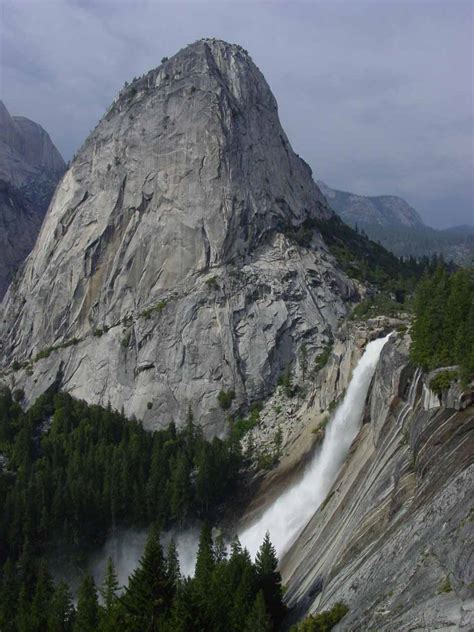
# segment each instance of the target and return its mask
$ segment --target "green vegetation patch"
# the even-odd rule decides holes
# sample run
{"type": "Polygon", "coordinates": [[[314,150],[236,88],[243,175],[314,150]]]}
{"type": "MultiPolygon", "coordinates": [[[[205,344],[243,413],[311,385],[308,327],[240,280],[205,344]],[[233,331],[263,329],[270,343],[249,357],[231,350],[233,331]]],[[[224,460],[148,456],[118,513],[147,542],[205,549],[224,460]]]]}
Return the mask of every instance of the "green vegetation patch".
{"type": "Polygon", "coordinates": [[[215,290],[219,288],[218,281],[216,276],[214,276],[209,278],[205,281],[205,282],[208,287],[214,290],[215,290]]]}
{"type": "Polygon", "coordinates": [[[314,368],[315,372],[319,372],[323,368],[325,367],[328,362],[331,355],[333,344],[334,343],[330,342],[324,348],[322,352],[318,355],[316,359],[314,368]]]}
{"type": "MultiPolygon", "coordinates": [[[[474,376],[474,271],[470,269],[460,269],[453,273],[449,273],[444,266],[439,266],[434,273],[425,275],[417,288],[414,304],[415,317],[411,332],[412,342],[410,352],[412,360],[426,371],[442,367],[457,365],[460,367],[460,377],[464,385],[474,376]]],[[[434,383],[436,387],[443,388],[443,383],[447,383],[447,376],[434,383]]]]}
{"type": "Polygon", "coordinates": [[[235,441],[240,441],[244,435],[257,426],[260,420],[260,413],[263,407],[261,403],[257,402],[251,406],[249,415],[245,418],[238,418],[232,422],[231,435],[235,441]]]}
{"type": "Polygon", "coordinates": [[[275,452],[271,450],[264,450],[257,456],[257,465],[258,469],[263,470],[271,470],[278,464],[279,458],[275,452]]]}
{"type": "Polygon", "coordinates": [[[194,574],[192,578],[181,573],[176,544],[172,539],[165,552],[162,545],[158,525],[152,524],[142,556],[122,591],[111,557],[98,590],[92,575],[87,573],[83,576],[75,600],[64,581],[54,582],[44,560],[35,559],[25,550],[18,564],[10,560],[3,566],[0,587],[0,618],[2,630],[14,632],[18,630],[49,632],[105,632],[119,630],[126,632],[195,632],[199,631],[270,632],[280,630],[286,611],[276,553],[267,532],[253,562],[247,550],[243,549],[237,537],[233,539],[228,553],[222,536],[213,537],[211,527],[206,525],[201,530],[194,574]]]}
{"type": "Polygon", "coordinates": [[[343,618],[349,610],[345,604],[341,602],[337,602],[331,609],[308,617],[302,622],[292,627],[290,632],[327,632],[333,629],[343,618]]]}
{"type": "Polygon", "coordinates": [[[231,407],[232,403],[236,396],[235,390],[230,389],[228,390],[221,390],[218,394],[217,399],[220,406],[223,410],[227,410],[231,407]]]}
{"type": "Polygon", "coordinates": [[[11,365],[11,369],[14,371],[17,371],[23,368],[27,368],[28,366],[28,362],[25,361],[20,363],[19,361],[15,359],[12,363],[11,365]]]}
{"type": "Polygon", "coordinates": [[[254,561],[235,537],[228,553],[222,536],[213,537],[211,528],[218,509],[227,498],[233,497],[241,461],[239,446],[235,441],[205,441],[189,410],[186,425],[180,432],[172,423],[167,429],[149,433],[137,421],[131,421],[109,407],[91,406],[62,393],[51,391],[41,396],[27,412],[23,410],[7,388],[0,390],[0,451],[7,456],[7,468],[0,470],[0,628],[7,630],[40,630],[46,632],[165,630],[171,632],[198,630],[226,630],[264,632],[279,630],[286,613],[277,556],[267,533],[254,561]],[[142,558],[122,591],[111,559],[98,592],[92,575],[83,576],[75,600],[65,582],[54,582],[44,561],[50,546],[60,547],[78,559],[103,542],[113,527],[146,527],[152,524],[142,558]],[[176,547],[172,540],[165,554],[161,544],[159,528],[182,528],[199,520],[203,523],[193,578],[181,575],[176,547]]]}
{"type": "Polygon", "coordinates": [[[212,518],[222,502],[233,493],[241,463],[240,447],[236,441],[215,439],[209,443],[203,438],[201,429],[189,418],[186,426],[179,432],[173,423],[166,429],[148,433],[138,421],[130,420],[112,409],[89,405],[62,393],[49,392],[39,398],[27,412],[23,411],[7,388],[0,391],[0,450],[8,458],[8,472],[0,472],[0,566],[8,556],[15,559],[20,555],[25,542],[39,553],[43,553],[48,544],[60,542],[76,550],[104,541],[112,526],[146,526],[157,519],[164,528],[174,525],[183,526],[192,520],[212,518]]]}
{"type": "Polygon", "coordinates": [[[46,348],[39,351],[34,358],[33,361],[36,362],[42,359],[48,358],[58,347],[54,347],[53,346],[46,348]]]}
{"type": "Polygon", "coordinates": [[[141,316],[148,319],[149,318],[154,314],[158,314],[162,312],[165,308],[169,302],[169,300],[168,299],[164,299],[144,310],[140,313],[141,316]]]}
{"type": "Polygon", "coordinates": [[[298,385],[293,383],[293,380],[291,372],[291,368],[289,365],[280,375],[277,382],[277,385],[282,387],[284,392],[287,397],[291,397],[295,396],[298,391],[298,385]]]}
{"type": "Polygon", "coordinates": [[[75,337],[71,339],[60,344],[49,347],[39,351],[34,358],[32,362],[36,362],[42,359],[48,358],[52,353],[58,350],[70,347],[78,344],[82,340],[76,337],[75,337]]]}
{"type": "Polygon", "coordinates": [[[109,328],[108,326],[102,326],[104,327],[100,327],[93,329],[93,336],[97,337],[101,337],[104,334],[108,332],[109,328]]]}
{"type": "Polygon", "coordinates": [[[375,316],[382,315],[392,317],[396,317],[402,310],[406,311],[408,308],[407,304],[403,305],[393,299],[391,295],[385,292],[380,292],[372,296],[365,299],[354,308],[350,317],[355,320],[366,320],[375,316]]]}
{"type": "Polygon", "coordinates": [[[307,218],[299,227],[285,225],[281,231],[288,237],[303,247],[310,248],[316,235],[320,234],[329,249],[347,275],[372,286],[375,295],[356,308],[354,317],[363,319],[380,314],[395,315],[402,310],[408,312],[413,293],[418,282],[425,272],[433,272],[440,261],[437,257],[416,259],[412,257],[400,259],[380,245],[369,239],[365,233],[360,233],[344,223],[338,216],[327,219],[307,218]]]}
{"type": "Polygon", "coordinates": [[[441,584],[438,591],[440,593],[447,593],[452,591],[453,589],[450,582],[449,577],[446,577],[444,581],[441,584]]]}
{"type": "Polygon", "coordinates": [[[442,392],[448,390],[454,380],[455,380],[459,377],[459,373],[457,371],[449,370],[439,372],[436,376],[434,376],[431,380],[429,384],[430,389],[439,396],[441,396],[442,392]]]}
{"type": "Polygon", "coordinates": [[[349,276],[379,285],[390,284],[401,275],[407,278],[418,272],[423,267],[414,260],[409,265],[403,262],[383,247],[367,238],[367,236],[359,233],[347,225],[338,216],[327,219],[308,218],[298,227],[286,227],[285,234],[304,247],[310,247],[315,229],[320,233],[329,249],[349,276]]]}

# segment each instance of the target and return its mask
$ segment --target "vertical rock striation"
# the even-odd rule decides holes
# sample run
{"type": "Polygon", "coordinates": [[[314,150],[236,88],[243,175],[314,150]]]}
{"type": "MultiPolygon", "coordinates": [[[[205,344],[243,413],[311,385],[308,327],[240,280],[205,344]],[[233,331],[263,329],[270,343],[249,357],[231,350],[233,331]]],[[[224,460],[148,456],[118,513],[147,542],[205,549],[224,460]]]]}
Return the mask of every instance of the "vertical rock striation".
{"type": "Polygon", "coordinates": [[[46,387],[61,369],[63,388],[90,401],[111,405],[143,418],[149,427],[182,419],[189,403],[211,434],[224,430],[226,416],[215,400],[220,389],[235,389],[235,407],[267,395],[282,369],[295,359],[304,340],[310,357],[321,350],[346,313],[345,302],[357,296],[353,284],[340,272],[317,232],[309,249],[292,241],[290,233],[307,219],[328,218],[333,214],[313,180],[309,166],[294,154],[279,122],[276,101],[263,77],[244,49],[215,40],[202,40],[184,49],[157,68],[124,88],[86,141],[58,188],[35,248],[21,278],[11,288],[3,303],[2,354],[8,367],[13,360],[30,366],[7,378],[24,385],[31,398],[46,387]]]}

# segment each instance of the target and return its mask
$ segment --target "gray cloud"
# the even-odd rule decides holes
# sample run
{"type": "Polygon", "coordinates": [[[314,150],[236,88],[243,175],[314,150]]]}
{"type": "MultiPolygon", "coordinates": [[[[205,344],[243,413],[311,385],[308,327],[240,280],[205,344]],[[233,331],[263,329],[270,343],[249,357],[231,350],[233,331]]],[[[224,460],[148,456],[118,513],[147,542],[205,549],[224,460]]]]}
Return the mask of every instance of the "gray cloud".
{"type": "Polygon", "coordinates": [[[279,103],[281,120],[296,151],[311,165],[316,176],[332,186],[364,194],[397,194],[407,199],[431,225],[442,226],[473,221],[472,3],[455,1],[367,2],[300,2],[296,1],[250,2],[165,2],[138,0],[3,0],[1,20],[1,95],[11,112],[31,117],[44,125],[67,159],[79,147],[125,81],[158,65],[161,59],[202,36],[214,36],[244,45],[265,75],[279,103]]]}

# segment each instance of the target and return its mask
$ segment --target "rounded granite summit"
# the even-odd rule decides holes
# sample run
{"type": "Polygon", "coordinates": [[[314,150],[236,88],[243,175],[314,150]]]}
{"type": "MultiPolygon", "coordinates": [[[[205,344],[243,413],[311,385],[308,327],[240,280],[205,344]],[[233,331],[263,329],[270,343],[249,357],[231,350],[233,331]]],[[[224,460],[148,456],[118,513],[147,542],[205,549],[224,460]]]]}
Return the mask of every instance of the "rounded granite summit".
{"type": "Polygon", "coordinates": [[[62,389],[91,402],[107,404],[144,419],[149,427],[184,420],[189,403],[209,435],[225,431],[228,415],[218,406],[217,393],[230,388],[237,393],[233,406],[245,406],[269,393],[283,368],[299,357],[303,343],[310,359],[321,351],[346,311],[345,300],[355,294],[354,286],[339,269],[316,230],[309,245],[302,246],[292,236],[304,222],[334,216],[312,178],[309,166],[294,153],[279,121],[276,102],[261,72],[241,47],[206,38],[190,45],[122,90],[76,156],[56,192],[37,243],[19,280],[10,289],[2,307],[2,344],[4,364],[22,363],[29,368],[10,375],[33,398],[60,375],[62,389]]]}

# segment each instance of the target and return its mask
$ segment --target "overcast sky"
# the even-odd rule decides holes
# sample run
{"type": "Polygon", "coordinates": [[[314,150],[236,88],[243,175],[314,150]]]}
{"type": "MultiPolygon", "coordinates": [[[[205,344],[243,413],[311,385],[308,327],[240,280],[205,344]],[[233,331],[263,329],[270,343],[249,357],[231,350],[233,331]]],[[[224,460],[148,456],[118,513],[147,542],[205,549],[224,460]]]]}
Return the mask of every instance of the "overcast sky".
{"type": "Polygon", "coordinates": [[[359,2],[354,0],[324,2],[291,0],[269,1],[172,2],[131,0],[1,0],[1,58],[0,95],[10,112],[27,116],[43,124],[66,159],[72,156],[125,82],[160,64],[161,58],[206,35],[244,45],[266,77],[278,101],[281,121],[295,150],[311,165],[316,178],[324,180],[329,186],[368,195],[398,194],[412,204],[429,224],[438,227],[473,222],[473,3],[454,0],[435,2],[428,0],[359,2]]]}

